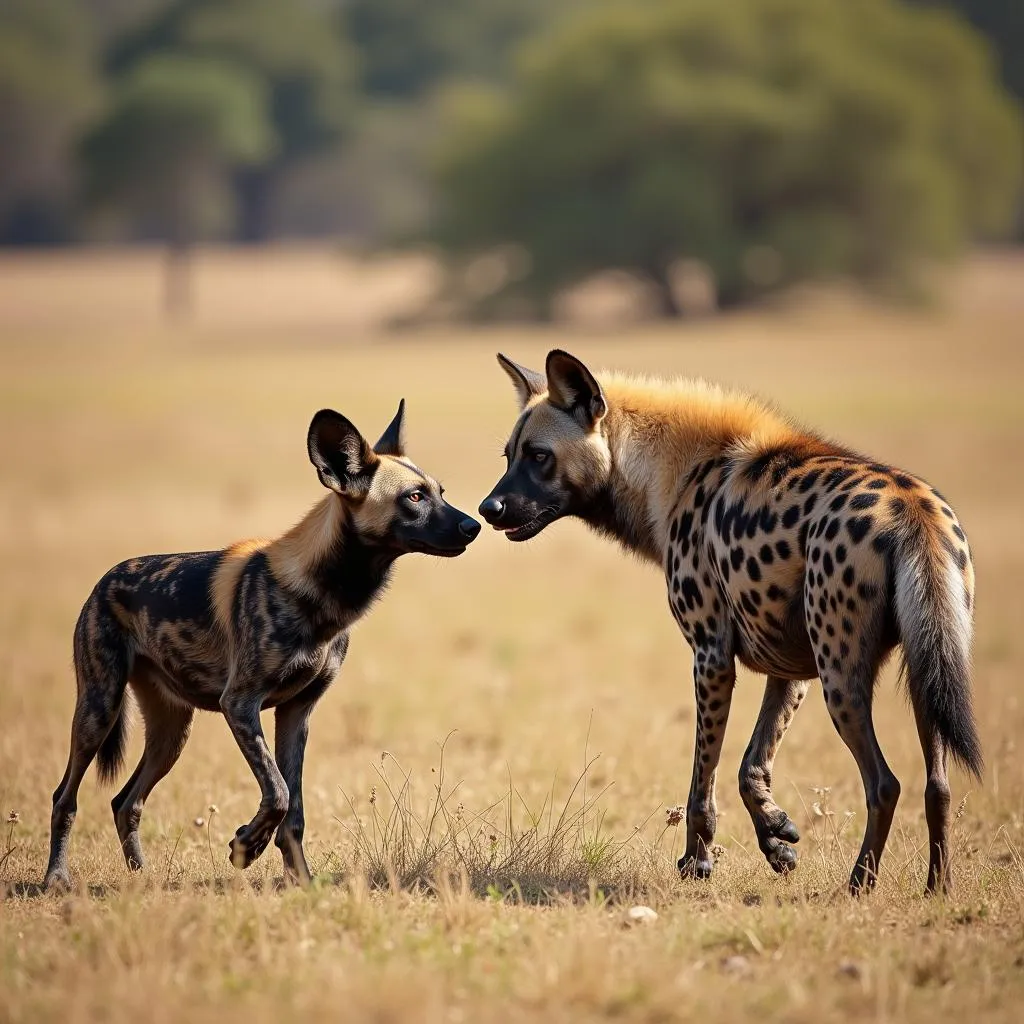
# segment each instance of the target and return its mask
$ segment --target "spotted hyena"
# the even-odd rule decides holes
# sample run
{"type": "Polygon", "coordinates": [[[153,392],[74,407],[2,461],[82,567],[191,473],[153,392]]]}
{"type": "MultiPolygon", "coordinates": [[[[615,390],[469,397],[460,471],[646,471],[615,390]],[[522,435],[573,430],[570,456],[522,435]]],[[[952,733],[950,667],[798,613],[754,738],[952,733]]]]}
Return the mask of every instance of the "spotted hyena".
{"type": "Polygon", "coordinates": [[[974,583],[971,552],[956,514],[942,495],[918,477],[856,453],[797,426],[758,399],[698,381],[668,383],[592,374],[579,359],[557,350],[549,353],[544,375],[498,357],[517,390],[522,410],[506,446],[507,471],[479,508],[486,521],[514,541],[528,540],[560,517],[575,516],[664,569],[671,611],[693,652],[697,709],[694,765],[687,807],[687,844],[678,869],[705,878],[714,868],[710,850],[716,827],[715,779],[735,681],[735,660],[768,677],[762,707],[739,773],[739,787],[765,857],[779,873],[796,867],[797,827],[772,797],[772,769],[778,747],[814,676],[820,678],[831,720],[857,761],[866,790],[867,828],[849,883],[854,893],[874,882],[901,788],[879,747],[872,720],[873,689],[880,667],[897,645],[902,647],[906,679],[926,763],[925,807],[929,834],[929,892],[949,884],[947,753],[979,777],[983,758],[973,716],[969,669],[974,583]]]}
{"type": "Polygon", "coordinates": [[[323,409],[312,418],[307,437],[308,455],[329,494],[294,528],[273,541],[246,541],[218,551],[138,557],[119,564],[101,578],[83,608],[74,633],[74,657],[78,688],[67,769],[53,796],[50,855],[44,883],[48,889],[70,887],[67,852],[81,780],[96,757],[101,780],[112,781],[125,759],[126,694],[130,686],[145,722],[145,749],[136,769],[111,804],[126,864],[134,871],[144,866],[138,830],[145,800],[181,756],[196,709],[222,713],[260,786],[262,799],[254,819],[239,829],[230,845],[234,865],[246,868],[275,837],[289,880],[304,882],[310,877],[303,851],[302,769],[310,714],[335,677],[347,653],[350,627],[383,592],[397,557],[409,551],[451,557],[462,553],[480,530],[478,523],[443,500],[441,486],[406,457],[403,437],[404,401],[387,431],[372,448],[345,416],[323,409]],[[260,712],[275,709],[275,747],[272,752],[261,729],[260,712]]]}

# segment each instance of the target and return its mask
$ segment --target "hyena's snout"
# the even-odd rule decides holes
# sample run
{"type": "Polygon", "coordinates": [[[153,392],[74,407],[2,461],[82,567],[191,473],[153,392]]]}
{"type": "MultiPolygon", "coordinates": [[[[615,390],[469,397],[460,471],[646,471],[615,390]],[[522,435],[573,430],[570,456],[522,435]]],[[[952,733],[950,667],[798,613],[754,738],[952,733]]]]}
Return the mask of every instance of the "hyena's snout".
{"type": "Polygon", "coordinates": [[[486,498],[480,505],[478,511],[488,524],[493,526],[499,524],[505,512],[505,502],[500,498],[492,495],[486,498]]]}

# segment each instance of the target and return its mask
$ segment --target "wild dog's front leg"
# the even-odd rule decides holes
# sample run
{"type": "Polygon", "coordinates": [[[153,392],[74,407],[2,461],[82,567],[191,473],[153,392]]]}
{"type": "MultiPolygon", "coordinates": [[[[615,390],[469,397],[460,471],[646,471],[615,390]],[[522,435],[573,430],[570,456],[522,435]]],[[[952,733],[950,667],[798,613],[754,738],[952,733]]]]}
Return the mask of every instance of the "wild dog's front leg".
{"type": "Polygon", "coordinates": [[[288,811],[277,829],[275,843],[282,853],[286,881],[306,885],[311,878],[303,850],[304,820],[302,786],[302,774],[310,713],[329,683],[329,679],[321,684],[314,684],[305,691],[276,709],[275,742],[276,761],[287,785],[289,796],[288,811]]]}
{"type": "Polygon", "coordinates": [[[678,868],[684,876],[707,878],[713,870],[713,859],[710,851],[717,823],[717,809],[715,793],[716,776],[735,682],[735,667],[732,655],[725,646],[711,644],[694,648],[694,673],[696,697],[696,735],[693,772],[687,807],[687,840],[685,852],[678,862],[678,868]]]}
{"type": "Polygon", "coordinates": [[[220,706],[237,743],[259,783],[262,797],[258,812],[248,824],[239,828],[230,844],[232,864],[238,868],[246,868],[262,854],[277,828],[287,813],[289,802],[288,787],[271,754],[260,723],[262,692],[255,688],[247,688],[231,683],[221,697],[220,706]]]}
{"type": "Polygon", "coordinates": [[[809,681],[796,682],[769,676],[761,708],[751,740],[744,755],[739,774],[740,794],[752,819],[760,848],[773,869],[782,874],[792,870],[797,866],[797,853],[789,844],[799,842],[799,832],[790,818],[774,801],[771,790],[773,765],[778,747],[797,709],[803,700],[809,687],[809,681]]]}

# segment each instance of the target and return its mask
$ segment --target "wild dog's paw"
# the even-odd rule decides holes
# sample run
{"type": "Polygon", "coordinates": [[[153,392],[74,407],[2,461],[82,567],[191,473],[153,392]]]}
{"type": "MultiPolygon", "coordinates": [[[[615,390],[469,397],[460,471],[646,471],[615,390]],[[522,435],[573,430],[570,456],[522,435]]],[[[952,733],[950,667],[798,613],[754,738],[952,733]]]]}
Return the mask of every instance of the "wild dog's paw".
{"type": "Polygon", "coordinates": [[[709,852],[695,855],[683,855],[677,862],[677,868],[682,878],[708,879],[714,870],[714,862],[709,852]]]}
{"type": "Polygon", "coordinates": [[[44,880],[42,888],[47,893],[58,895],[65,895],[71,893],[73,889],[73,885],[69,874],[66,869],[57,869],[48,873],[44,880]]]}
{"type": "Polygon", "coordinates": [[[229,844],[232,865],[238,869],[245,869],[261,856],[268,844],[270,837],[269,833],[250,838],[247,827],[241,827],[229,844]]]}
{"type": "Polygon", "coordinates": [[[787,874],[795,870],[798,864],[798,855],[795,849],[783,842],[774,839],[769,841],[768,848],[764,851],[767,861],[773,870],[780,874],[787,874]]]}

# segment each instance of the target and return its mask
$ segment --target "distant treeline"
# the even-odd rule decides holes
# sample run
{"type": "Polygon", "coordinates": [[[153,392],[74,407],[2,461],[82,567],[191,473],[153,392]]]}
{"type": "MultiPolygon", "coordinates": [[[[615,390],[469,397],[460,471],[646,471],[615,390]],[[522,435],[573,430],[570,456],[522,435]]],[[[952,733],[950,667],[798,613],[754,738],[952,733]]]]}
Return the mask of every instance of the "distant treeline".
{"type": "Polygon", "coordinates": [[[203,237],[257,242],[276,237],[351,237],[378,243],[431,239],[459,260],[494,251],[508,254],[490,292],[473,300],[477,313],[545,315],[556,291],[596,270],[618,267],[641,276],[659,293],[665,313],[678,312],[671,281],[674,267],[689,259],[712,269],[721,302],[737,302],[815,274],[836,273],[892,283],[920,256],[944,256],[976,237],[995,237],[1012,228],[1021,196],[1021,121],[1013,95],[1024,96],[1024,4],[1017,0],[716,0],[0,0],[0,245],[46,245],[91,240],[160,239],[179,255],[203,237]]]}

